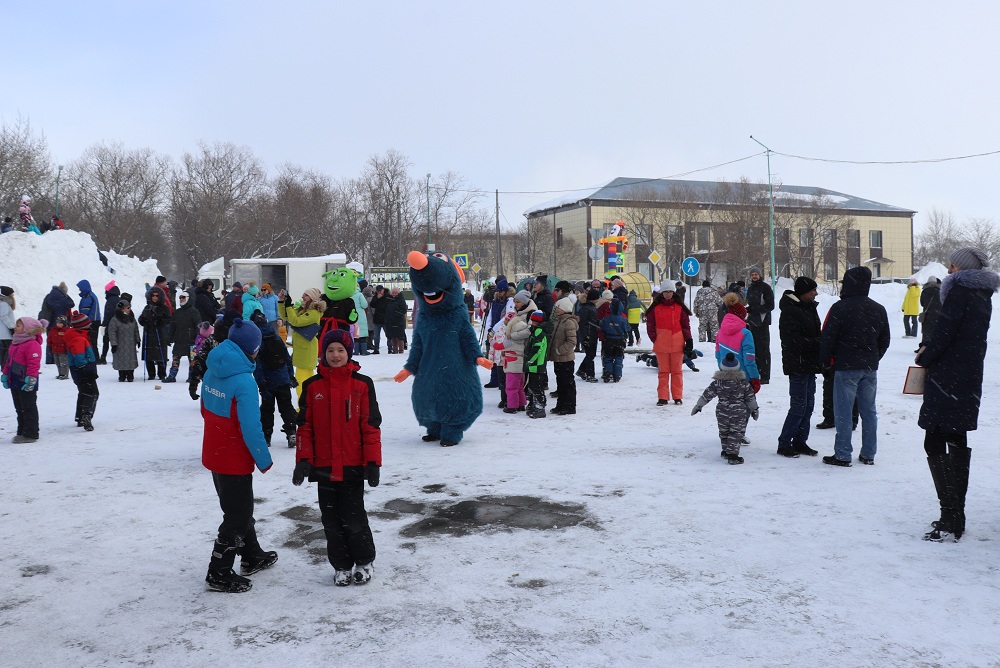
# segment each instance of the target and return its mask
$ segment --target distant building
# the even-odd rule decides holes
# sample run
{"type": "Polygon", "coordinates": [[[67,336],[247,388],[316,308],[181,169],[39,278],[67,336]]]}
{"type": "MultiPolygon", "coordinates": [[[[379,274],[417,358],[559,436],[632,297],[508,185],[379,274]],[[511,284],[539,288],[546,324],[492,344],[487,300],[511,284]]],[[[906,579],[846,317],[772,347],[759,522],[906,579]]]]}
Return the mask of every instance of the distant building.
{"type": "MultiPolygon", "coordinates": [[[[767,183],[618,178],[598,190],[578,192],[525,210],[529,225],[547,226],[557,250],[571,240],[582,250],[571,257],[559,253],[559,275],[571,278],[603,277],[607,264],[600,241],[617,221],[623,220],[629,245],[624,254],[624,273],[637,271],[654,282],[681,278],[679,262],[689,255],[700,259],[701,273],[689,281],[708,279],[717,285],[746,277],[749,267],[760,266],[770,276],[770,228],[767,183]]],[[[838,282],[847,268],[865,264],[877,278],[908,277],[912,272],[914,211],[821,188],[780,184],[774,187],[774,262],[777,276],[811,275],[820,283],[838,282]]]]}

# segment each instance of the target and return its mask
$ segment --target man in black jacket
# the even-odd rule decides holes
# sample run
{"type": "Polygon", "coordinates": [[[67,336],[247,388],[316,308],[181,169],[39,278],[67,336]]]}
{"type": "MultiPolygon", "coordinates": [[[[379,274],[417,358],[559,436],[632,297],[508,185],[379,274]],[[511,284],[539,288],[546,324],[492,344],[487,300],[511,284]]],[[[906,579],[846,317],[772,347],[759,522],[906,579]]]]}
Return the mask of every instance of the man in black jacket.
{"type": "Polygon", "coordinates": [[[746,291],[747,326],[753,337],[755,348],[756,360],[761,384],[769,384],[771,364],[770,339],[771,314],[775,306],[773,290],[763,279],[761,269],[754,267],[750,273],[751,282],[746,291]]]}
{"type": "Polygon", "coordinates": [[[550,318],[554,304],[553,296],[548,287],[548,275],[538,275],[532,289],[533,291],[532,299],[535,303],[538,309],[544,313],[546,321],[550,318]]]}
{"type": "Polygon", "coordinates": [[[832,358],[834,375],[835,455],[823,457],[824,463],[847,467],[852,465],[852,407],[856,398],[862,423],[862,446],[858,461],[872,466],[877,449],[877,416],[876,409],[877,373],[879,362],[889,347],[890,337],[888,318],[884,307],[868,297],[872,275],[867,267],[859,266],[847,270],[842,281],[841,299],[831,307],[821,336],[820,359],[822,364],[829,365],[832,358]]]}
{"type": "Polygon", "coordinates": [[[369,306],[372,311],[372,315],[373,331],[369,333],[373,348],[373,354],[380,354],[381,337],[385,324],[386,312],[390,299],[384,286],[380,285],[376,285],[375,290],[375,294],[369,302],[369,306]]]}
{"type": "Polygon", "coordinates": [[[807,444],[810,428],[810,423],[815,401],[816,381],[815,374],[820,372],[819,355],[821,327],[817,311],[817,282],[802,275],[795,280],[794,289],[785,291],[779,303],[779,329],[781,344],[783,373],[789,377],[789,388],[790,404],[778,442],[777,454],[789,457],[796,457],[802,454],[813,456],[819,454],[807,444]]]}

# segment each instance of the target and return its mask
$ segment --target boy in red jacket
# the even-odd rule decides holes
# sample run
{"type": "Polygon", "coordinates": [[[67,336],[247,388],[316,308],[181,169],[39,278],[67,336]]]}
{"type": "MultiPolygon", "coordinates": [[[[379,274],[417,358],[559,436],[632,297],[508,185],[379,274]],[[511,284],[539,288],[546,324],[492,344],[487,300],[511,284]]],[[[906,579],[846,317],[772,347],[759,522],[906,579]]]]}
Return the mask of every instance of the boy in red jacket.
{"type": "Polygon", "coordinates": [[[70,326],[65,335],[70,373],[78,391],[76,410],[76,423],[88,432],[94,430],[92,422],[99,396],[97,380],[96,356],[92,348],[90,339],[91,321],[87,315],[74,311],[70,319],[70,326]]]}
{"type": "Polygon", "coordinates": [[[359,365],[352,360],[353,340],[347,331],[334,329],[327,332],[322,339],[323,356],[316,375],[305,381],[300,391],[297,443],[297,463],[293,476],[293,484],[300,486],[305,478],[318,483],[318,497],[327,543],[328,558],[335,571],[334,585],[365,584],[371,580],[376,552],[364,504],[364,483],[366,479],[371,487],[378,486],[381,461],[381,417],[373,383],[370,377],[358,373],[359,365]]]}

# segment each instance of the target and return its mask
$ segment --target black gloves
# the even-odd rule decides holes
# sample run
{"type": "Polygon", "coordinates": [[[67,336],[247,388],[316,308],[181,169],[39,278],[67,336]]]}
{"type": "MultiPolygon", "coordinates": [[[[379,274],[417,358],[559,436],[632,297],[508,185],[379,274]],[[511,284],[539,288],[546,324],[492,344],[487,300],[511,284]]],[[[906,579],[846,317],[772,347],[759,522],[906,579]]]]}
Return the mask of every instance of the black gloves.
{"type": "Polygon", "coordinates": [[[299,384],[297,380],[294,376],[292,376],[290,381],[290,385],[292,388],[296,388],[300,385],[299,384]]]}
{"type": "Polygon", "coordinates": [[[366,477],[370,487],[376,487],[379,485],[380,477],[380,467],[374,462],[368,462],[366,469],[366,477]]]}
{"type": "Polygon", "coordinates": [[[197,391],[197,384],[189,384],[189,394],[192,400],[199,400],[199,395],[197,391]]]}
{"type": "Polygon", "coordinates": [[[111,346],[111,350],[114,355],[117,351],[117,345],[113,346],[111,346]]]}
{"type": "Polygon", "coordinates": [[[692,356],[694,348],[693,347],[693,339],[686,339],[684,346],[684,351],[689,357],[692,356]]]}
{"type": "Polygon", "coordinates": [[[312,467],[308,460],[300,460],[296,465],[293,473],[292,480],[293,485],[300,486],[306,478],[311,472],[312,467]]]}

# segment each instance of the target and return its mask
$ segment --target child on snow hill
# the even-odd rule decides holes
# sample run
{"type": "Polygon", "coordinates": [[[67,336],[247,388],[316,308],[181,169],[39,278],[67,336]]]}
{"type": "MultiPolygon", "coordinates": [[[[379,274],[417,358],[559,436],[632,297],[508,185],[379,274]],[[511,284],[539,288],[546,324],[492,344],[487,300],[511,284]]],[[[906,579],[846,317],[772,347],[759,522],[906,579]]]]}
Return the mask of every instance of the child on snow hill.
{"type": "Polygon", "coordinates": [[[253,371],[262,340],[260,329],[252,323],[236,317],[225,340],[209,353],[202,389],[201,411],[204,421],[202,464],[211,472],[223,515],[206,577],[206,585],[209,590],[227,593],[248,592],[253,583],[242,575],[249,575],[270,567],[278,560],[277,552],[262,550],[255,531],[253,481],[254,467],[264,474],[272,467],[272,460],[263,435],[253,371]],[[241,555],[241,575],[237,575],[233,570],[236,554],[241,555]]]}
{"type": "Polygon", "coordinates": [[[528,417],[533,419],[546,417],[545,407],[546,403],[545,385],[547,378],[546,364],[548,353],[548,339],[543,324],[545,320],[545,314],[540,310],[535,310],[529,317],[529,334],[525,348],[524,363],[528,375],[526,393],[528,417]]]}
{"type": "Polygon", "coordinates": [[[729,464],[734,465],[742,464],[744,460],[739,454],[741,443],[745,434],[748,418],[758,419],[759,411],[753,389],[741,369],[739,359],[732,353],[727,353],[720,363],[720,370],[713,375],[713,380],[705,390],[692,411],[692,415],[699,413],[705,405],[715,397],[719,399],[716,410],[716,414],[720,438],[722,446],[721,456],[726,458],[729,464]]]}
{"type": "Polygon", "coordinates": [[[88,432],[94,430],[92,422],[99,396],[98,383],[97,359],[90,342],[91,320],[85,315],[74,311],[70,320],[71,327],[67,330],[66,341],[70,373],[78,391],[76,407],[76,418],[77,426],[81,426],[88,432]]]}
{"type": "Polygon", "coordinates": [[[255,311],[251,319],[260,329],[262,334],[262,345],[256,361],[254,376],[261,398],[261,422],[265,438],[269,446],[274,426],[274,412],[276,403],[283,422],[282,432],[286,434],[288,447],[295,448],[296,419],[297,414],[293,405],[291,389],[298,386],[290,355],[286,346],[278,337],[274,329],[268,322],[262,311],[255,311]]]}
{"type": "Polygon", "coordinates": [[[48,330],[47,340],[48,346],[52,353],[58,371],[57,380],[64,380],[69,378],[68,356],[66,342],[66,334],[68,330],[69,318],[63,314],[55,318],[55,326],[48,330]]]}
{"type": "Polygon", "coordinates": [[[370,582],[376,552],[364,504],[364,481],[372,487],[378,486],[382,461],[380,424],[381,416],[373,383],[370,377],[358,373],[359,365],[352,360],[354,343],[348,331],[334,329],[327,332],[322,339],[323,354],[316,374],[305,382],[300,389],[296,460],[292,483],[298,487],[307,477],[318,484],[318,497],[327,544],[328,560],[335,570],[334,583],[337,587],[370,582]]]}
{"type": "Polygon", "coordinates": [[[134,382],[134,371],[139,365],[137,352],[141,345],[141,338],[137,322],[131,308],[131,303],[126,300],[119,300],[113,315],[108,322],[106,330],[113,357],[113,369],[118,371],[118,382],[134,382]]]}
{"type": "Polygon", "coordinates": [[[48,324],[44,319],[40,321],[29,317],[22,317],[15,322],[12,340],[0,377],[3,387],[10,390],[17,418],[17,431],[12,443],[34,443],[39,437],[39,420],[37,404],[38,377],[41,363],[42,343],[42,335],[48,324]]]}
{"type": "Polygon", "coordinates": [[[598,331],[599,338],[603,341],[602,350],[602,356],[603,370],[602,379],[605,383],[620,381],[623,373],[623,366],[624,354],[629,328],[627,320],[623,315],[623,304],[616,298],[610,301],[609,315],[600,320],[598,331]]]}

